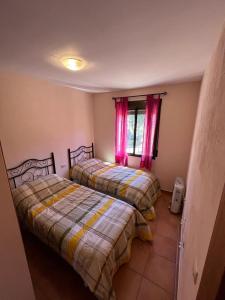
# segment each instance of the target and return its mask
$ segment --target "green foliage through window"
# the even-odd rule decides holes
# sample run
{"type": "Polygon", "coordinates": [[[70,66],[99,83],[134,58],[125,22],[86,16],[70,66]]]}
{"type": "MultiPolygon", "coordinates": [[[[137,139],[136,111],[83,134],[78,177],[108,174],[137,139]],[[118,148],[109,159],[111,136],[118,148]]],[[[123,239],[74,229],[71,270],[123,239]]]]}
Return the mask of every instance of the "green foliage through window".
{"type": "Polygon", "coordinates": [[[127,127],[128,133],[128,138],[127,151],[129,155],[141,155],[142,153],[143,136],[144,130],[144,126],[145,110],[141,109],[136,109],[134,110],[129,110],[128,113],[127,127]]]}

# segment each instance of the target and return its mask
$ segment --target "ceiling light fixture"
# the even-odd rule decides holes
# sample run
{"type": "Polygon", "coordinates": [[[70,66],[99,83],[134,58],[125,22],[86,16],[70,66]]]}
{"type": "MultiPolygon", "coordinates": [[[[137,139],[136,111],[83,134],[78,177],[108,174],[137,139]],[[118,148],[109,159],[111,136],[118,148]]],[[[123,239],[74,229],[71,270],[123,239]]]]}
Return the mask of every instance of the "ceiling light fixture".
{"type": "Polygon", "coordinates": [[[77,71],[83,68],[84,66],[84,61],[80,59],[69,57],[71,58],[63,58],[62,60],[62,64],[68,69],[73,71],[77,71]]]}

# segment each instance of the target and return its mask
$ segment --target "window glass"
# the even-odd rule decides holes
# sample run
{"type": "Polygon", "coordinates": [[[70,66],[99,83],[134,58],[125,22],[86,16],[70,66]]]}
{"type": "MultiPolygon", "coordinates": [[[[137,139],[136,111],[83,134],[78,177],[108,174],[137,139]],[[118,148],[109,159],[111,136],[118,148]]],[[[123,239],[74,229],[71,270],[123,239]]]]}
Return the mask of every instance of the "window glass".
{"type": "Polygon", "coordinates": [[[128,124],[127,129],[128,131],[127,136],[128,140],[127,145],[127,152],[129,153],[133,153],[134,139],[134,135],[135,119],[135,112],[134,110],[130,110],[128,113],[128,118],[127,120],[128,124]]]}
{"type": "MultiPolygon", "coordinates": [[[[142,151],[143,145],[144,133],[145,113],[146,101],[140,100],[136,101],[129,101],[128,104],[127,132],[127,153],[132,156],[142,156],[142,151]]],[[[158,109],[155,108],[153,113],[151,117],[151,130],[154,134],[151,134],[151,142],[150,140],[152,152],[151,154],[154,160],[157,156],[158,150],[159,122],[160,122],[160,117],[161,99],[160,101],[158,109]]]]}
{"type": "Polygon", "coordinates": [[[135,154],[140,155],[142,154],[143,134],[144,132],[144,119],[145,115],[144,114],[144,110],[138,110],[137,119],[136,136],[135,154]]]}
{"type": "Polygon", "coordinates": [[[127,153],[135,155],[141,155],[142,153],[143,134],[144,130],[144,124],[145,110],[143,109],[137,109],[135,110],[129,110],[128,113],[127,128],[128,132],[127,135],[128,139],[127,148],[127,153]]]}

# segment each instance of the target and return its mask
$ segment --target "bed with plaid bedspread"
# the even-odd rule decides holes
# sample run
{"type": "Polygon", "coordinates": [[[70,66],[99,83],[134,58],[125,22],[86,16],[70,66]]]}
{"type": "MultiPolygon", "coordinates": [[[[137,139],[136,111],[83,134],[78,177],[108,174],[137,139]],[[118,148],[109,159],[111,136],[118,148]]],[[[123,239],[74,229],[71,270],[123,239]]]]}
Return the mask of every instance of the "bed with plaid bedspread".
{"type": "Polygon", "coordinates": [[[114,164],[110,164],[98,159],[89,159],[78,162],[70,171],[70,178],[83,185],[84,185],[123,200],[136,207],[144,216],[148,220],[155,219],[155,213],[153,205],[160,195],[160,185],[158,180],[153,173],[143,171],[114,164]]]}
{"type": "Polygon", "coordinates": [[[14,202],[20,222],[45,243],[51,247],[63,257],[80,275],[85,283],[98,299],[115,299],[115,293],[112,287],[112,280],[113,276],[120,266],[129,260],[131,242],[134,237],[138,237],[143,240],[151,240],[151,232],[149,226],[146,222],[141,214],[133,207],[121,201],[63,178],[61,178],[56,175],[49,175],[28,183],[24,184],[14,190],[13,195],[14,202]]]}

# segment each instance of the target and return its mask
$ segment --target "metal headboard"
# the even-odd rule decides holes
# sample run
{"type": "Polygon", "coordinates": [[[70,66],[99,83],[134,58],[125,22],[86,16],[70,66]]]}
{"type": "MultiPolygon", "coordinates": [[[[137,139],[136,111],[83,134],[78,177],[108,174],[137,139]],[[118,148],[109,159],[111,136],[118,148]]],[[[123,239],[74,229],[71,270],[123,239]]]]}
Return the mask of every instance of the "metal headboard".
{"type": "Polygon", "coordinates": [[[81,146],[78,148],[72,151],[69,149],[68,148],[68,153],[69,169],[74,165],[75,165],[80,161],[86,160],[87,159],[94,158],[94,147],[93,142],[91,146],[81,146]]]}
{"type": "Polygon", "coordinates": [[[49,174],[55,174],[56,172],[54,153],[53,154],[52,152],[50,157],[45,159],[30,159],[26,160],[19,165],[13,168],[8,169],[7,172],[11,188],[15,188],[23,184],[23,183],[30,182],[40,177],[45,176],[49,174]]]}

